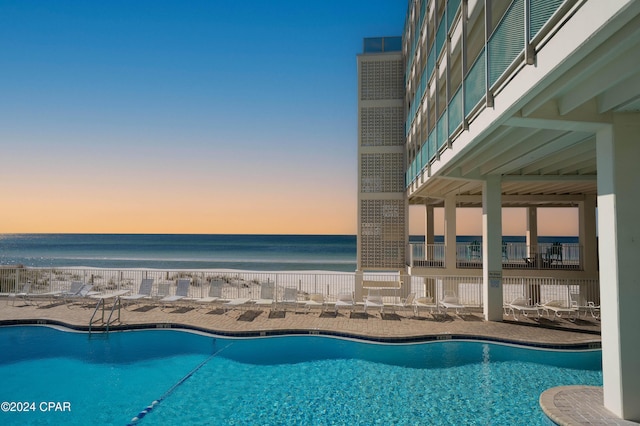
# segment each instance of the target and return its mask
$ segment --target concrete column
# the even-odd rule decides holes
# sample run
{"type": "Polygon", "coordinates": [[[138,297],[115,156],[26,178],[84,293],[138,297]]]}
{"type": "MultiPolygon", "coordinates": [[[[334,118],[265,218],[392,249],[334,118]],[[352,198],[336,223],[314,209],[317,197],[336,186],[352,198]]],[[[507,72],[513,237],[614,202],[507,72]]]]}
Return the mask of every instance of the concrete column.
{"type": "Polygon", "coordinates": [[[489,175],[483,183],[483,214],[482,218],[483,232],[483,302],[484,316],[486,321],[503,321],[502,260],[502,215],[501,192],[501,176],[489,175]]]}
{"type": "Polygon", "coordinates": [[[597,247],[596,224],[596,200],[594,196],[586,196],[585,201],[579,203],[579,242],[581,246],[581,264],[584,271],[596,278],[598,269],[597,247]]]}
{"type": "Polygon", "coordinates": [[[425,205],[425,244],[434,244],[434,237],[435,233],[434,226],[434,207],[431,205],[425,205]]]}
{"type": "Polygon", "coordinates": [[[457,263],[456,228],[456,200],[455,196],[449,196],[445,198],[444,208],[445,232],[444,238],[445,246],[445,268],[452,269],[456,268],[457,263]]]}
{"type": "Polygon", "coordinates": [[[640,301],[640,275],[637,270],[640,259],[640,222],[637,217],[640,209],[638,161],[640,157],[640,114],[615,114],[612,125],[603,128],[596,133],[598,197],[598,217],[601,297],[601,318],[604,402],[605,407],[618,416],[627,420],[640,421],[640,333],[638,329],[638,309],[640,301]]]}
{"type": "Polygon", "coordinates": [[[529,206],[527,209],[527,225],[526,233],[527,257],[534,257],[537,252],[538,228],[537,230],[537,207],[533,206],[529,206]]]}

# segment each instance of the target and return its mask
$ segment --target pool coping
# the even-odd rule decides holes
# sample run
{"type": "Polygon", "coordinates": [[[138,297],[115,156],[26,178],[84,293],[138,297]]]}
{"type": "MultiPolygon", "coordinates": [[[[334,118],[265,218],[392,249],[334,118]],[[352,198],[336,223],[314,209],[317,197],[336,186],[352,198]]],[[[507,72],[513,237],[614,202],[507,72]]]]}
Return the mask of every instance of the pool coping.
{"type": "Polygon", "coordinates": [[[157,323],[145,323],[105,326],[88,326],[69,323],[60,320],[39,318],[37,319],[16,319],[0,320],[0,327],[8,326],[31,325],[58,326],[81,332],[93,332],[102,334],[113,331],[169,329],[200,332],[220,337],[243,338],[277,337],[288,336],[321,336],[351,339],[370,343],[391,344],[404,344],[459,340],[487,342],[550,350],[601,350],[601,341],[592,341],[560,344],[501,338],[494,336],[459,333],[448,333],[426,334],[408,336],[386,337],[366,335],[332,330],[315,329],[289,329],[230,331],[218,330],[186,324],[169,322],[157,323]]]}
{"type": "Polygon", "coordinates": [[[572,385],[574,386],[561,386],[548,389],[541,394],[539,399],[539,403],[543,411],[548,418],[556,424],[562,426],[585,425],[613,425],[628,426],[640,424],[633,421],[621,419],[604,407],[603,394],[603,388],[598,386],[572,385]]]}

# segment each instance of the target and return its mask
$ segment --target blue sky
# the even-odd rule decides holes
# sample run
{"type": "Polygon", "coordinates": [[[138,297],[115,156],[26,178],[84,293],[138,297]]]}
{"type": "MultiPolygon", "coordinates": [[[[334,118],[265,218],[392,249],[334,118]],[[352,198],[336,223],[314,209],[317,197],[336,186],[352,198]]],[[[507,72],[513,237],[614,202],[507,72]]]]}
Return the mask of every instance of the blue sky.
{"type": "Polygon", "coordinates": [[[361,52],[363,37],[401,35],[407,4],[401,0],[313,1],[62,1],[0,0],[0,143],[5,161],[0,171],[0,193],[5,203],[21,207],[0,213],[0,232],[355,233],[356,221],[357,76],[356,55],[361,52]]]}

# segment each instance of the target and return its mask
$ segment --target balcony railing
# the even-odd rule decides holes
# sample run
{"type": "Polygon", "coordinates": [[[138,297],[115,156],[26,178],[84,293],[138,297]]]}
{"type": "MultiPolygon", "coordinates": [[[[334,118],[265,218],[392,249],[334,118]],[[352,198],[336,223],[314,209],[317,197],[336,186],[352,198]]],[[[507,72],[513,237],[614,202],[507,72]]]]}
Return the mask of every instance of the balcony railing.
{"type": "MultiPolygon", "coordinates": [[[[544,243],[529,246],[525,243],[505,243],[502,247],[502,265],[504,269],[531,269],[554,270],[583,270],[582,255],[582,245],[574,243],[544,243]]],[[[441,244],[410,243],[410,256],[409,265],[413,267],[444,268],[447,262],[446,255],[446,246],[441,244]]],[[[482,243],[478,241],[469,243],[458,243],[456,247],[456,264],[458,268],[481,269],[483,262],[482,243]]]]}

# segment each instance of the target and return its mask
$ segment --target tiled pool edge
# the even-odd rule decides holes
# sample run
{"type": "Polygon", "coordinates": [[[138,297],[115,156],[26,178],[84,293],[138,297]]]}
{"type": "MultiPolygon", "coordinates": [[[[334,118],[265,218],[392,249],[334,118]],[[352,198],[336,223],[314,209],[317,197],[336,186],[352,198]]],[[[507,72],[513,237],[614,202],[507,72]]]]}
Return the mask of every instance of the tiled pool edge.
{"type": "MultiPolygon", "coordinates": [[[[221,337],[246,338],[286,336],[299,335],[303,336],[314,335],[352,339],[370,343],[393,344],[421,343],[426,342],[454,340],[472,340],[529,347],[533,348],[557,350],[588,350],[601,349],[601,341],[594,341],[561,344],[538,342],[502,338],[494,336],[458,333],[447,333],[425,334],[410,336],[387,337],[366,335],[332,330],[312,329],[286,329],[239,331],[226,331],[178,323],[162,322],[164,323],[144,323],[121,325],[113,325],[109,327],[109,332],[114,331],[161,329],[168,329],[194,331],[221,337]]],[[[0,320],[0,327],[7,326],[30,325],[48,325],[62,327],[81,332],[89,332],[89,326],[77,325],[54,319],[14,319],[10,320],[0,320]]],[[[107,331],[106,327],[100,326],[93,326],[90,331],[102,334],[107,331]]]]}
{"type": "Polygon", "coordinates": [[[621,419],[606,409],[603,402],[603,387],[575,385],[573,386],[561,386],[548,389],[541,394],[539,399],[539,403],[544,413],[554,424],[562,426],[585,425],[617,425],[626,426],[639,425],[640,423],[621,419]]]}

